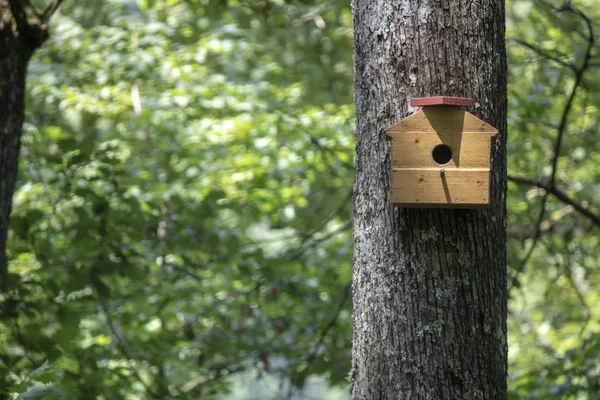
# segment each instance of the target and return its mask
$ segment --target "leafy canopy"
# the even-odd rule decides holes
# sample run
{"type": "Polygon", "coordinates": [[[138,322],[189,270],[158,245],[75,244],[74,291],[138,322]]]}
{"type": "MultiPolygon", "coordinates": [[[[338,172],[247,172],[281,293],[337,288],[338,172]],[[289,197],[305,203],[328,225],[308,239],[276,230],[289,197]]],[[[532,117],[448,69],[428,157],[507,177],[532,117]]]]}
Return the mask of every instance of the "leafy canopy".
{"type": "MultiPolygon", "coordinates": [[[[228,393],[238,372],[250,371],[258,378],[272,376],[283,381],[273,399],[301,391],[309,376],[321,375],[332,385],[345,386],[351,347],[351,193],[353,173],[352,21],[348,2],[174,0],[105,2],[90,0],[62,7],[53,22],[52,37],[30,63],[19,189],[15,195],[9,247],[11,290],[2,295],[0,338],[0,394],[17,398],[138,398],[207,399],[228,393]]],[[[600,257],[600,230],[572,207],[547,195],[544,217],[538,225],[544,190],[528,185],[509,185],[508,245],[511,292],[509,332],[511,398],[594,399],[600,392],[600,335],[597,261],[600,257]]],[[[509,174],[544,180],[552,174],[551,162],[562,116],[576,78],[586,53],[588,30],[578,14],[559,11],[536,1],[507,2],[507,29],[509,57],[509,174]]],[[[567,118],[555,182],[571,199],[597,213],[600,207],[598,67],[590,66],[582,79],[567,118]]],[[[600,4],[594,0],[573,2],[574,7],[590,14],[600,4]]]]}

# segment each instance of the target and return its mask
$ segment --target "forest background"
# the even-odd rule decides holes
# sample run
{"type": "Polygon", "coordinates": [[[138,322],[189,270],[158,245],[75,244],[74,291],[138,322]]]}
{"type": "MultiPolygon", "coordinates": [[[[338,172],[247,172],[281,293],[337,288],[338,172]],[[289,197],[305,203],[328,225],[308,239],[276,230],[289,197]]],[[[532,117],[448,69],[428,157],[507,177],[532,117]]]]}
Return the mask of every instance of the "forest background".
{"type": "MultiPolygon", "coordinates": [[[[354,145],[352,22],[349,1],[277,0],[254,1],[216,0],[86,0],[63,3],[51,22],[51,37],[30,61],[18,189],[15,194],[8,249],[10,279],[7,291],[0,296],[0,395],[7,398],[38,399],[346,399],[351,343],[351,222],[354,145]]],[[[509,390],[511,399],[600,399],[600,46],[600,0],[578,0],[567,3],[507,0],[507,46],[509,58],[509,190],[508,194],[509,318],[509,390]]]]}

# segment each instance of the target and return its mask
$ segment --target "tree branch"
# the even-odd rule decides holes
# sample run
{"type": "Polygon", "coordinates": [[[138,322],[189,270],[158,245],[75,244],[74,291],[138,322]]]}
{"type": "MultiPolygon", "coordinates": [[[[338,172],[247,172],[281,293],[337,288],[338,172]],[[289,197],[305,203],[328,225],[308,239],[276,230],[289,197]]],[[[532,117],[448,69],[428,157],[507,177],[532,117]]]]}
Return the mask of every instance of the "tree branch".
{"type": "Polygon", "coordinates": [[[351,284],[347,284],[343,289],[342,293],[341,298],[335,311],[332,317],[326,326],[322,330],[318,340],[313,350],[306,359],[307,366],[304,368],[304,372],[308,367],[308,366],[316,356],[327,335],[329,331],[336,323],[338,319],[340,314],[343,309],[351,291],[351,284]]]}
{"type": "Polygon", "coordinates": [[[567,124],[568,116],[577,93],[577,91],[583,80],[584,74],[589,66],[589,63],[594,45],[595,39],[593,28],[591,22],[587,16],[580,11],[572,8],[569,5],[568,8],[564,8],[558,11],[572,12],[583,18],[588,28],[589,33],[588,40],[588,44],[582,65],[575,73],[575,82],[563,111],[558,129],[558,134],[554,150],[554,156],[552,160],[552,171],[550,179],[550,185],[554,187],[556,178],[558,159],[560,155],[560,150],[567,124]]]}
{"type": "Polygon", "coordinates": [[[509,180],[519,183],[529,183],[527,184],[540,183],[534,185],[545,190],[532,244],[525,257],[521,262],[515,275],[512,280],[513,286],[517,281],[518,275],[523,271],[537,244],[541,231],[541,225],[543,221],[547,206],[548,195],[552,194],[561,200],[571,205],[581,213],[589,218],[597,224],[596,216],[584,207],[570,199],[565,193],[555,187],[558,161],[563,140],[566,131],[569,114],[578,90],[583,81],[584,75],[589,66],[595,41],[595,37],[592,25],[590,20],[585,14],[578,10],[573,8],[569,3],[561,9],[554,9],[555,13],[566,12],[571,12],[577,15],[583,19],[588,29],[588,34],[587,39],[588,43],[583,62],[580,68],[576,68],[553,56],[544,51],[543,55],[550,59],[568,67],[575,72],[575,81],[563,110],[559,124],[557,128],[557,136],[551,161],[552,170],[548,183],[544,184],[540,182],[526,178],[521,178],[509,177],[509,180]]]}
{"type": "MultiPolygon", "coordinates": [[[[97,300],[101,310],[104,314],[108,328],[115,340],[117,349],[121,356],[125,358],[129,364],[129,368],[135,378],[144,388],[149,395],[158,399],[163,398],[151,389],[142,378],[139,372],[133,364],[133,359],[129,353],[125,339],[121,336],[117,330],[105,300],[101,293],[99,281],[92,279],[92,285],[97,293],[97,300]]],[[[99,246],[102,250],[98,257],[98,263],[103,265],[106,252],[109,221],[108,220],[108,214],[110,210],[108,202],[102,207],[102,211],[97,214],[100,219],[98,229],[98,233],[100,237],[100,242],[99,246]]],[[[113,182],[116,189],[118,182],[113,182]]]]}
{"type": "Polygon", "coordinates": [[[49,20],[54,14],[57,10],[61,4],[63,0],[52,0],[52,1],[46,9],[42,15],[40,19],[42,24],[47,24],[49,20]]]}
{"type": "Polygon", "coordinates": [[[98,303],[105,316],[108,327],[112,335],[116,341],[116,347],[123,357],[129,362],[130,366],[130,370],[138,382],[143,386],[147,393],[153,397],[159,399],[163,397],[156,393],[148,386],[139,373],[139,372],[133,365],[133,360],[128,351],[127,346],[123,338],[119,334],[113,322],[112,318],[104,301],[98,292],[98,303]]]}
{"type": "Polygon", "coordinates": [[[349,170],[353,170],[354,166],[351,162],[347,162],[340,159],[337,155],[335,151],[335,150],[320,143],[319,139],[314,136],[309,134],[310,139],[312,143],[313,144],[322,152],[326,154],[330,154],[335,160],[336,161],[344,167],[349,170]]]}
{"type": "Polygon", "coordinates": [[[542,222],[543,222],[547,206],[547,203],[549,192],[545,192],[544,196],[543,196],[539,214],[538,219],[535,225],[535,232],[533,236],[533,241],[527,253],[524,258],[520,262],[514,275],[511,280],[511,287],[509,290],[518,285],[518,279],[519,275],[523,272],[528,262],[531,257],[541,235],[542,229],[542,222]]]}
{"type": "Polygon", "coordinates": [[[305,243],[309,240],[303,242],[299,247],[292,251],[283,256],[287,258],[289,257],[290,260],[296,260],[309,250],[317,247],[321,243],[325,242],[339,234],[342,233],[352,226],[351,221],[347,221],[337,229],[321,237],[317,238],[311,238],[309,243],[305,243]]]}
{"type": "MultiPolygon", "coordinates": [[[[296,373],[296,378],[303,378],[312,363],[316,357],[320,349],[323,344],[330,329],[336,324],[340,314],[344,307],[350,295],[352,284],[348,284],[343,287],[341,296],[337,306],[329,322],[324,326],[319,335],[319,337],[313,348],[306,357],[304,367],[296,373]]],[[[290,389],[288,393],[288,398],[290,398],[293,393],[293,385],[290,385],[290,389]]]]}
{"type": "MultiPolygon", "coordinates": [[[[589,324],[591,317],[591,309],[583,294],[579,284],[574,277],[571,267],[570,255],[568,249],[566,252],[566,260],[561,263],[561,257],[559,257],[556,247],[547,241],[543,242],[549,254],[552,255],[558,274],[553,283],[555,283],[558,278],[562,276],[566,278],[573,289],[578,299],[584,310],[584,322],[579,331],[579,337],[582,338],[589,324]]],[[[548,293],[548,289],[546,293],[548,293]]]]}
{"type": "Polygon", "coordinates": [[[23,32],[27,31],[30,27],[27,19],[27,15],[25,11],[25,6],[21,0],[8,0],[9,5],[11,13],[16,22],[17,28],[19,32],[23,32]]]}
{"type": "MultiPolygon", "coordinates": [[[[520,45],[529,49],[533,51],[537,54],[547,59],[555,62],[571,70],[577,74],[577,67],[572,63],[568,61],[564,61],[555,55],[551,54],[551,52],[521,39],[517,39],[513,38],[512,40],[520,45]]],[[[561,56],[565,57],[567,56],[557,51],[553,51],[561,56]]]]}
{"type": "Polygon", "coordinates": [[[551,194],[566,204],[571,206],[582,215],[591,220],[596,226],[600,227],[600,215],[594,213],[576,201],[570,198],[565,192],[553,185],[547,184],[531,178],[509,175],[508,180],[515,183],[533,186],[542,189],[547,193],[551,194]]]}

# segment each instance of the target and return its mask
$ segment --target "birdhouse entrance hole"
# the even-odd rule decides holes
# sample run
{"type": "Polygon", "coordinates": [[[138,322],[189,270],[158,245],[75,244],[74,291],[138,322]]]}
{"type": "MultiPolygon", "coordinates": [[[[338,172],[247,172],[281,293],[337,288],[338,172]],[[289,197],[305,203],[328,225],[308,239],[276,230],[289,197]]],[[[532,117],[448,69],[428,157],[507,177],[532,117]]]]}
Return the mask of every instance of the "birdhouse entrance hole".
{"type": "Polygon", "coordinates": [[[442,166],[449,164],[452,159],[452,152],[451,148],[447,145],[443,144],[439,144],[433,148],[431,155],[434,162],[439,165],[442,166]]]}

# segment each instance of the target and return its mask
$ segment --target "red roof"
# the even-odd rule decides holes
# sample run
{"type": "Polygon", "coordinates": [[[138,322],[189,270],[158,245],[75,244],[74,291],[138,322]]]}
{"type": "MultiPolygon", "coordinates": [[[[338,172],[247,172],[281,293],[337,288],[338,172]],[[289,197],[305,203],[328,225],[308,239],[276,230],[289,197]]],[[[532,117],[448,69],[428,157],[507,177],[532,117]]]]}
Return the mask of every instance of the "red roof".
{"type": "Polygon", "coordinates": [[[437,96],[433,97],[414,98],[410,99],[410,105],[416,107],[430,106],[437,105],[460,106],[464,106],[468,107],[473,105],[473,99],[471,98],[454,97],[442,96],[437,96]]]}

